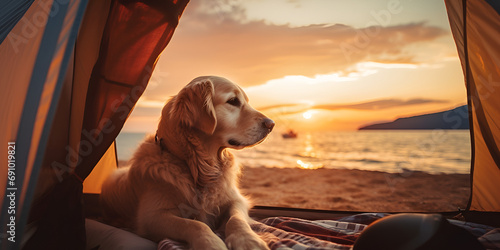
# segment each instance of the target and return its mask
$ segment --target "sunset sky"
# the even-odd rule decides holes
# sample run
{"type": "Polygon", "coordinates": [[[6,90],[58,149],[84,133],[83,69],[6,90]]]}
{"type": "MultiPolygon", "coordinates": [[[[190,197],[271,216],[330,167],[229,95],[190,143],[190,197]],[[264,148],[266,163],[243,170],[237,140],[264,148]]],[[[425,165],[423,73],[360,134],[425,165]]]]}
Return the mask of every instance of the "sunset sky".
{"type": "Polygon", "coordinates": [[[160,57],[148,87],[123,129],[127,132],[155,132],[161,109],[166,101],[194,78],[201,75],[218,75],[228,78],[243,87],[250,99],[250,104],[276,121],[278,130],[283,131],[292,128],[299,131],[326,130],[354,130],[363,125],[407,116],[439,111],[466,104],[466,95],[460,63],[450,30],[443,1],[426,0],[272,0],[207,0],[193,1],[187,6],[172,40],[160,57]]]}

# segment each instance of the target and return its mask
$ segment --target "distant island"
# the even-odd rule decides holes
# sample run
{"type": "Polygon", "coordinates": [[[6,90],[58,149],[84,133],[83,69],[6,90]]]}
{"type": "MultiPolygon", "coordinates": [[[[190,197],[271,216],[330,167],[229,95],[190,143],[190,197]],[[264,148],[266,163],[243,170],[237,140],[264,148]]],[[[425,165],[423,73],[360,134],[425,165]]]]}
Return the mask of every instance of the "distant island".
{"type": "Polygon", "coordinates": [[[399,118],[391,122],[374,124],[365,126],[359,128],[359,130],[395,130],[399,129],[404,130],[436,129],[469,129],[468,115],[468,111],[467,104],[453,109],[441,112],[409,117],[403,118],[399,118]]]}

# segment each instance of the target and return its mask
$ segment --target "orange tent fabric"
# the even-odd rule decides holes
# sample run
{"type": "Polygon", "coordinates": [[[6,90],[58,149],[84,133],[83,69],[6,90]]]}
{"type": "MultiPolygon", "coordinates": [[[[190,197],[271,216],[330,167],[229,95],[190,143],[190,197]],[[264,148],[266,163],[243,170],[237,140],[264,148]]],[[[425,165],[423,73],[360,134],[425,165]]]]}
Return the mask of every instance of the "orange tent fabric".
{"type": "MultiPolygon", "coordinates": [[[[170,40],[188,0],[76,0],[62,1],[21,0],[10,3],[22,18],[12,18],[12,22],[18,22],[0,45],[0,55],[12,57],[12,61],[3,60],[5,68],[0,69],[3,78],[12,81],[1,99],[9,106],[17,100],[22,102],[7,112],[2,111],[1,116],[13,121],[11,129],[1,137],[3,141],[17,141],[19,149],[16,153],[20,158],[17,173],[20,194],[16,196],[16,235],[16,243],[1,241],[0,246],[18,250],[24,232],[29,230],[24,247],[28,249],[43,247],[49,249],[82,249],[85,245],[84,213],[82,203],[82,183],[101,159],[104,166],[116,167],[113,142],[135,104],[147,85],[158,57],[170,40]],[[48,22],[36,24],[40,26],[35,35],[27,38],[14,49],[11,41],[25,30],[25,20],[35,20],[34,16],[48,22]]],[[[4,206],[9,202],[3,194],[2,229],[6,233],[4,221],[9,219],[4,206]]],[[[8,152],[2,151],[1,158],[6,160],[8,152]]]]}
{"type": "Polygon", "coordinates": [[[446,0],[447,11],[453,34],[462,64],[468,96],[472,149],[471,175],[472,189],[468,210],[477,211],[500,212],[500,125],[499,121],[500,113],[500,99],[498,95],[500,91],[500,70],[499,66],[500,58],[500,5],[498,1],[478,0],[457,1],[451,0],[446,0]]]}

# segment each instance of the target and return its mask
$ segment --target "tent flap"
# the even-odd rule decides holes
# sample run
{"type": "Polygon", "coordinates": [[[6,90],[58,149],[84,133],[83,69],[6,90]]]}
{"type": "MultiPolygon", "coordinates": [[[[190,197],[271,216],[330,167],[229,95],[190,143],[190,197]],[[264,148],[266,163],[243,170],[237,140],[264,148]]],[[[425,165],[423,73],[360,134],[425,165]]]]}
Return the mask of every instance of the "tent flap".
{"type": "Polygon", "coordinates": [[[82,138],[91,136],[100,143],[92,148],[92,154],[86,157],[82,157],[82,163],[76,168],[76,172],[83,180],[88,176],[101,157],[115,139],[136,102],[144,91],[155,66],[158,57],[170,40],[177,25],[180,16],[189,1],[165,1],[152,0],[148,1],[113,1],[108,19],[105,27],[100,49],[100,53],[91,75],[87,96],[82,131],[82,138]]]}
{"type": "Polygon", "coordinates": [[[500,100],[498,96],[500,89],[500,39],[500,18],[498,10],[498,1],[475,0],[463,1],[446,0],[448,15],[453,34],[457,47],[465,77],[468,98],[472,148],[471,172],[472,190],[468,210],[479,211],[500,212],[500,172],[500,122],[500,100]]]}
{"type": "MultiPolygon", "coordinates": [[[[16,79],[20,81],[9,82],[13,86],[18,86],[25,91],[15,92],[17,96],[8,96],[6,100],[18,99],[22,101],[15,103],[23,109],[16,108],[13,112],[6,111],[10,117],[19,117],[16,137],[12,136],[13,130],[9,131],[11,138],[16,144],[16,180],[11,184],[16,186],[13,192],[15,196],[15,213],[5,211],[14,210],[7,205],[7,199],[3,200],[1,224],[4,232],[8,231],[4,222],[15,217],[16,225],[16,235],[12,240],[0,242],[3,248],[7,243],[12,243],[11,248],[15,249],[19,247],[33,198],[37,179],[46,149],[46,145],[65,76],[76,38],[86,0],[72,0],[61,4],[55,1],[45,1],[43,8],[38,4],[32,4],[21,18],[25,22],[17,22],[1,45],[2,58],[9,54],[21,52],[26,58],[16,55],[12,61],[16,62],[26,60],[31,64],[25,65],[14,63],[12,67],[8,65],[9,72],[2,76],[3,79],[16,79]],[[59,10],[58,15],[52,15],[44,7],[58,4],[59,10]],[[18,49],[28,44],[32,45],[28,49],[29,54],[25,54],[18,49]],[[34,23],[27,23],[26,20],[33,20],[36,15],[39,27],[33,29],[34,23]],[[12,43],[12,37],[22,37],[21,43],[12,43]],[[26,76],[25,78],[12,77],[20,74],[26,76]],[[30,29],[30,33],[25,32],[30,29]]],[[[17,5],[23,8],[28,6],[25,1],[11,1],[11,4],[17,5]]],[[[14,15],[9,17],[17,20],[18,16],[14,15]]],[[[6,92],[7,96],[13,92],[6,92]]]]}
{"type": "MultiPolygon", "coordinates": [[[[1,94],[0,103],[4,104],[0,116],[7,121],[2,127],[5,132],[0,137],[2,143],[16,142],[16,241],[0,240],[0,249],[20,249],[22,241],[26,249],[83,249],[85,245],[84,211],[82,203],[83,181],[92,171],[99,161],[105,168],[97,168],[95,176],[88,178],[86,188],[91,192],[99,192],[100,183],[109,169],[117,166],[113,142],[134,105],[145,89],[160,54],[171,39],[180,17],[188,1],[172,0],[72,0],[64,1],[42,0],[3,1],[0,5],[0,54],[3,59],[0,63],[1,82],[6,86],[1,94]],[[98,15],[85,13],[87,6],[98,15]]],[[[2,195],[2,212],[0,219],[2,231],[7,232],[7,224],[13,214],[8,213],[10,199],[2,195]]],[[[6,191],[6,179],[1,179],[2,194],[6,191]]],[[[7,151],[1,151],[0,158],[7,162],[7,151]]],[[[7,172],[7,163],[0,168],[7,172]]]]}
{"type": "Polygon", "coordinates": [[[101,194],[101,188],[102,184],[107,177],[115,170],[118,164],[117,161],[116,148],[116,144],[112,142],[112,144],[100,160],[91,173],[85,180],[83,184],[83,192],[88,193],[101,194]]]}
{"type": "Polygon", "coordinates": [[[43,169],[50,170],[55,178],[46,178],[46,171],[38,177],[38,192],[32,207],[29,219],[35,232],[27,241],[26,246],[48,245],[53,249],[75,249],[84,247],[85,234],[84,229],[84,212],[82,204],[83,181],[87,192],[99,192],[102,180],[117,164],[113,142],[120,131],[131,110],[146,87],[158,57],[170,40],[180,17],[188,1],[141,0],[135,1],[109,0],[90,0],[87,11],[84,16],[74,54],[73,69],[67,72],[73,76],[64,88],[69,91],[63,93],[56,117],[59,121],[52,127],[50,137],[56,142],[65,141],[61,145],[54,143],[55,147],[46,153],[43,169]],[[97,164],[95,175],[86,179],[97,164]],[[93,13],[101,13],[98,17],[93,13]]]}

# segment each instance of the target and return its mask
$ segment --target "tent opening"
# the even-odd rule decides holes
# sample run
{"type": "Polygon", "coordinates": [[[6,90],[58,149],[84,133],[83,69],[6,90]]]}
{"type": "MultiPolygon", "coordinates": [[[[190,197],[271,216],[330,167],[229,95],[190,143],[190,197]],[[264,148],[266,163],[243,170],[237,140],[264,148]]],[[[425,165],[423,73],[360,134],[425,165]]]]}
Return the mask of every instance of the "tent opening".
{"type": "Polygon", "coordinates": [[[352,3],[304,4],[300,18],[293,14],[297,9],[283,3],[282,18],[264,11],[273,3],[264,1],[260,5],[248,3],[238,6],[245,14],[245,19],[226,11],[231,5],[221,4],[206,14],[206,4],[192,3],[184,14],[185,20],[180,23],[178,32],[159,60],[150,84],[116,140],[119,165],[125,165],[146,135],[155,133],[162,106],[195,76],[206,74],[217,74],[228,78],[241,85],[249,97],[251,105],[276,121],[276,126],[267,140],[255,147],[232,151],[244,167],[241,186],[257,205],[265,206],[345,211],[409,212],[456,212],[467,207],[470,194],[470,170],[471,150],[466,91],[460,61],[450,27],[444,2],[415,3],[405,2],[393,6],[379,0],[362,9],[352,3]],[[221,57],[215,63],[211,59],[215,53],[221,57]],[[206,24],[201,29],[198,23],[202,21],[206,24]],[[340,13],[350,13],[348,17],[340,13]]]}

